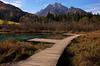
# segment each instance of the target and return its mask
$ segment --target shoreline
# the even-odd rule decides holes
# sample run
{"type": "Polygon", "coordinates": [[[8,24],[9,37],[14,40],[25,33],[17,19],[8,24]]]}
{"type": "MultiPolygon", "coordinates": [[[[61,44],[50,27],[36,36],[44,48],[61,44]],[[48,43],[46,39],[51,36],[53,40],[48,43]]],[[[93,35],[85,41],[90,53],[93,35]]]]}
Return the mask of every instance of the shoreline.
{"type": "MultiPolygon", "coordinates": [[[[81,34],[88,33],[87,31],[56,31],[44,30],[23,30],[25,31],[21,30],[16,30],[18,31],[14,30],[4,30],[6,31],[0,30],[0,33],[50,33],[55,34],[68,33],[73,33],[78,34],[83,33],[81,34]]],[[[94,31],[90,31],[88,32],[92,32],[94,31]]],[[[98,30],[97,30],[95,31],[100,31],[98,30]]]]}
{"type": "Polygon", "coordinates": [[[65,33],[69,31],[47,31],[49,30],[45,31],[44,30],[42,31],[38,30],[34,31],[9,31],[5,30],[7,31],[1,31],[0,29],[0,33],[55,33],[53,34],[65,33]]]}

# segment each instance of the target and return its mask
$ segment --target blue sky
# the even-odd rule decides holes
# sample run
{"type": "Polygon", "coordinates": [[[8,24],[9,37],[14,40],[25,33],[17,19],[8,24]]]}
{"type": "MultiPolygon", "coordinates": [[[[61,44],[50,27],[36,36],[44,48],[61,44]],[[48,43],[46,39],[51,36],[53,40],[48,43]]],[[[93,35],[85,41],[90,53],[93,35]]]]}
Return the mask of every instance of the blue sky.
{"type": "Polygon", "coordinates": [[[69,8],[72,6],[78,8],[80,8],[88,12],[91,12],[92,10],[92,13],[98,13],[96,12],[100,13],[100,0],[0,0],[2,1],[8,4],[8,3],[20,8],[21,9],[24,11],[31,13],[37,13],[35,12],[42,10],[40,9],[44,9],[48,4],[54,4],[55,2],[60,3],[65,6],[69,8]]]}

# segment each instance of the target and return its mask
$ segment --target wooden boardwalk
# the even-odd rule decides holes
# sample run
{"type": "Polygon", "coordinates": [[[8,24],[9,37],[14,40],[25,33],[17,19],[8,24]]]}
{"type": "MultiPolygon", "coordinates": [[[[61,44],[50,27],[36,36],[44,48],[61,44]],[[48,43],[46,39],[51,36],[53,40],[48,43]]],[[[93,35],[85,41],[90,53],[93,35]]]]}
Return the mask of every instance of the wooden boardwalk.
{"type": "Polygon", "coordinates": [[[31,41],[42,42],[54,43],[61,41],[62,40],[50,39],[46,39],[40,38],[36,38],[34,39],[30,39],[26,41],[31,41]]]}
{"type": "Polygon", "coordinates": [[[27,41],[36,41],[49,42],[55,43],[51,48],[47,48],[36,54],[35,54],[27,59],[17,64],[19,65],[16,66],[56,66],[57,63],[64,50],[66,47],[71,41],[72,40],[77,37],[81,35],[76,35],[72,36],[65,38],[61,40],[45,39],[31,39],[27,41]]]}

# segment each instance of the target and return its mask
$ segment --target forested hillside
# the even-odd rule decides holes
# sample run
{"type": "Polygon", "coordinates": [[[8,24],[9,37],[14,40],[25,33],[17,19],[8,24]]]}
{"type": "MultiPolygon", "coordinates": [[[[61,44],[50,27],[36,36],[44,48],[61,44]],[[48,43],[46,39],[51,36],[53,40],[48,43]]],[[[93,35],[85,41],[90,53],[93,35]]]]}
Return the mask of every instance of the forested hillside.
{"type": "Polygon", "coordinates": [[[0,2],[0,19],[12,21],[17,22],[19,22],[20,18],[23,17],[28,17],[34,20],[32,21],[35,22],[38,20],[38,16],[37,16],[34,14],[32,14],[25,12],[18,8],[9,4],[6,4],[1,1],[0,2]]]}
{"type": "Polygon", "coordinates": [[[81,22],[82,21],[88,23],[89,22],[90,23],[100,23],[100,15],[98,14],[92,14],[92,12],[90,12],[85,14],[83,13],[79,13],[73,14],[75,13],[71,14],[69,12],[66,16],[66,14],[54,15],[50,13],[47,13],[49,14],[45,17],[41,16],[39,19],[39,22],[45,22],[46,23],[52,21],[59,21],[57,22],[62,21],[68,21],[81,22]],[[87,20],[88,22],[85,21],[87,20]]]}

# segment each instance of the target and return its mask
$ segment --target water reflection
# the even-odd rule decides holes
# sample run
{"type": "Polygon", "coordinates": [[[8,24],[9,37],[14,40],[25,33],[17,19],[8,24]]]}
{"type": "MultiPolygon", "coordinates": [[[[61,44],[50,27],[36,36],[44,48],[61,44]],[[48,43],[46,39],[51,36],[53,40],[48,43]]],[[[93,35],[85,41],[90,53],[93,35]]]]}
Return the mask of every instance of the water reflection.
{"type": "Polygon", "coordinates": [[[22,33],[20,34],[16,33],[18,34],[5,33],[0,33],[0,40],[4,41],[8,39],[14,39],[19,40],[23,40],[31,38],[44,38],[48,36],[50,36],[50,34],[46,34],[34,33],[29,34],[27,33],[22,33]]]}

